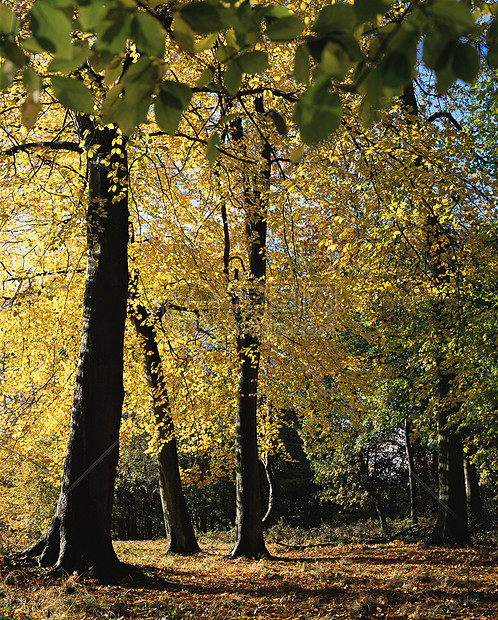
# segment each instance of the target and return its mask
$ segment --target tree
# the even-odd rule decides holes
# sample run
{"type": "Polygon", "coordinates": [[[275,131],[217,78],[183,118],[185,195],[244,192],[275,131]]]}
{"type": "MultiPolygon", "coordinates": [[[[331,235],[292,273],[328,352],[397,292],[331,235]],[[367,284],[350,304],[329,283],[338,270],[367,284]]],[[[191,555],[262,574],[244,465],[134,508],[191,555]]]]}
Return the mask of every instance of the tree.
{"type": "Polygon", "coordinates": [[[111,520],[114,483],[118,458],[118,440],[123,398],[123,345],[128,285],[127,253],[128,235],[128,172],[124,140],[115,128],[97,126],[88,116],[74,115],[74,122],[80,140],[84,141],[86,151],[91,151],[88,158],[87,267],[83,312],[83,324],[70,429],[60,496],[54,516],[44,536],[23,554],[40,556],[40,564],[71,572],[93,568],[97,574],[107,575],[117,571],[118,561],[111,543],[111,520]]]}
{"type": "Polygon", "coordinates": [[[154,326],[151,322],[153,318],[143,305],[132,300],[132,307],[130,313],[131,319],[142,341],[144,362],[144,370],[147,380],[157,431],[157,457],[160,494],[168,543],[167,552],[182,554],[189,554],[196,553],[200,550],[188,512],[182,488],[178,461],[177,446],[173,421],[170,414],[169,400],[162,367],[162,362],[157,344],[154,326]]]}

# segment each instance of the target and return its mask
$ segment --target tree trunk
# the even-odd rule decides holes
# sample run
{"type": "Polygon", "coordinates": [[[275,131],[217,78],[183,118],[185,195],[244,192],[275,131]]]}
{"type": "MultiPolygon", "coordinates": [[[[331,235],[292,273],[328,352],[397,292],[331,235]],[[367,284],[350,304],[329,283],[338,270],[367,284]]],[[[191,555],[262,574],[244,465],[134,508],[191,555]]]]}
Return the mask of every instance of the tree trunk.
{"type": "Polygon", "coordinates": [[[438,518],[431,539],[432,544],[437,545],[464,546],[470,543],[465,486],[463,459],[464,456],[461,437],[448,423],[448,414],[446,408],[446,404],[449,395],[452,376],[444,373],[439,379],[438,386],[438,393],[440,404],[440,408],[438,412],[438,479],[439,483],[438,506],[438,518]]]}
{"type": "Polygon", "coordinates": [[[169,400],[154,329],[150,322],[150,316],[144,306],[137,304],[132,308],[131,317],[137,331],[141,336],[144,355],[144,368],[147,380],[158,436],[158,451],[156,456],[158,465],[159,485],[166,535],[168,543],[167,552],[185,555],[193,554],[200,551],[190,517],[187,508],[182,488],[178,461],[177,448],[173,421],[170,415],[169,400]]]}
{"type": "Polygon", "coordinates": [[[437,287],[437,292],[432,311],[436,329],[434,335],[435,351],[434,360],[437,371],[437,383],[436,387],[437,397],[438,449],[438,518],[432,534],[431,540],[434,545],[451,545],[464,546],[470,543],[465,487],[462,440],[453,423],[448,425],[448,420],[458,412],[459,403],[453,402],[452,385],[456,375],[448,368],[445,347],[448,337],[448,326],[453,324],[453,317],[448,312],[446,296],[450,283],[450,275],[448,264],[451,251],[447,237],[437,216],[431,213],[427,219],[427,253],[429,273],[437,287]]]}
{"type": "Polygon", "coordinates": [[[412,524],[415,525],[418,523],[417,505],[418,501],[414,462],[413,448],[410,437],[411,427],[410,419],[406,418],[405,421],[405,446],[407,458],[410,506],[410,516],[412,524]]]}
{"type": "MultiPolygon", "coordinates": [[[[447,296],[451,288],[450,258],[453,254],[448,231],[445,231],[437,215],[430,209],[427,216],[426,227],[426,243],[427,274],[432,280],[436,293],[432,309],[432,318],[436,327],[434,335],[434,361],[438,377],[436,386],[438,405],[438,477],[439,485],[438,508],[438,519],[432,534],[432,543],[439,545],[467,545],[470,539],[469,533],[463,467],[463,457],[462,440],[452,425],[448,425],[448,419],[458,411],[458,403],[452,403],[451,385],[455,377],[447,365],[445,346],[448,340],[448,328],[454,324],[455,320],[448,305],[447,296]]],[[[412,82],[404,91],[402,101],[405,109],[415,116],[420,114],[412,82]]],[[[419,157],[416,161],[416,166],[420,166],[422,162],[419,157]]]]}
{"type": "Polygon", "coordinates": [[[264,460],[262,463],[265,473],[268,485],[268,496],[267,509],[265,514],[263,518],[263,523],[266,528],[271,521],[275,511],[275,492],[274,477],[273,470],[271,462],[271,456],[265,451],[264,460]]]}
{"type": "Polygon", "coordinates": [[[483,516],[483,507],[479,484],[475,466],[470,461],[468,455],[464,455],[464,472],[466,495],[468,512],[475,519],[481,519],[483,516]]]}
{"type": "Polygon", "coordinates": [[[389,532],[386,515],[385,508],[378,490],[375,485],[375,484],[371,479],[366,462],[361,451],[360,451],[358,455],[359,468],[362,483],[376,512],[379,522],[380,531],[382,535],[387,535],[389,532]]]}
{"type": "MultiPolygon", "coordinates": [[[[249,270],[247,277],[247,290],[232,298],[237,333],[238,381],[235,438],[236,474],[236,498],[235,541],[230,556],[256,558],[270,555],[266,548],[263,535],[261,487],[257,438],[257,400],[262,321],[265,307],[267,206],[267,194],[269,186],[271,151],[266,140],[262,150],[263,162],[262,172],[248,174],[245,179],[245,236],[248,248],[249,270]]],[[[234,136],[240,143],[244,137],[240,118],[234,136]]],[[[261,112],[262,102],[258,99],[255,106],[257,111],[261,112]]]]}
{"type": "Polygon", "coordinates": [[[120,567],[111,542],[111,517],[115,477],[119,448],[119,430],[124,393],[123,386],[123,345],[127,298],[128,271],[127,266],[128,218],[127,188],[128,176],[125,146],[121,145],[119,152],[110,153],[119,145],[114,140],[122,140],[116,129],[96,127],[89,117],[77,115],[75,121],[79,139],[84,140],[86,149],[98,144],[96,153],[87,160],[88,191],[87,230],[87,266],[83,310],[82,332],[68,442],[60,494],[54,517],[42,539],[24,553],[40,557],[40,564],[69,572],[93,569],[96,574],[104,577],[115,572],[120,567]]]}

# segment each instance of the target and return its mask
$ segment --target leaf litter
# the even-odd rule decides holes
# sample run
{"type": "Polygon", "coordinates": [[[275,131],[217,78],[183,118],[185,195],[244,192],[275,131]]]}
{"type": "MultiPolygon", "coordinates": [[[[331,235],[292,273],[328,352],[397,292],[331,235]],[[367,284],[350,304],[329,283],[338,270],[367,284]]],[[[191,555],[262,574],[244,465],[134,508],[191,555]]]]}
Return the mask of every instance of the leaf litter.
{"type": "Polygon", "coordinates": [[[74,575],[55,578],[43,570],[2,555],[0,565],[0,620],[28,620],[42,618],[57,620],[231,620],[239,619],[270,620],[296,619],[343,620],[383,619],[388,620],[498,620],[498,551],[490,547],[476,547],[462,550],[428,548],[418,544],[395,543],[385,544],[348,544],[292,549],[268,544],[273,560],[233,560],[227,557],[231,545],[221,539],[201,538],[203,553],[187,557],[165,555],[165,540],[114,542],[120,560],[143,569],[140,576],[112,585],[103,585],[91,577],[74,575]]]}

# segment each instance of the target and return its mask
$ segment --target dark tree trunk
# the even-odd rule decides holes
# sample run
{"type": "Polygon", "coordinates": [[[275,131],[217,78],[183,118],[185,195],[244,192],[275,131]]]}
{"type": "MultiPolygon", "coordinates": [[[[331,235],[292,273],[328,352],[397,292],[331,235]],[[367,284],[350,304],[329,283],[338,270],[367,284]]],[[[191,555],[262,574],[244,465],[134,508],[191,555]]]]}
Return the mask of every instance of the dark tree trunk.
{"type": "Polygon", "coordinates": [[[432,214],[427,219],[427,256],[429,273],[437,289],[437,295],[433,302],[432,314],[436,328],[434,336],[435,350],[435,364],[437,371],[437,386],[438,460],[438,518],[431,537],[432,544],[464,546],[470,543],[464,476],[462,439],[453,423],[448,423],[449,419],[458,413],[459,404],[455,402],[452,392],[452,385],[455,379],[455,374],[448,366],[445,347],[448,337],[449,326],[453,324],[453,318],[447,308],[446,294],[451,280],[448,266],[451,249],[448,239],[437,216],[432,214]]]}
{"type": "Polygon", "coordinates": [[[385,508],[378,489],[372,480],[368,470],[367,464],[361,451],[358,455],[358,462],[359,464],[361,481],[376,512],[379,521],[379,525],[382,535],[387,535],[389,532],[386,515],[385,508]]]}
{"type": "Polygon", "coordinates": [[[411,424],[408,418],[405,421],[405,446],[407,458],[408,476],[410,507],[410,516],[412,524],[415,525],[418,523],[418,499],[415,472],[415,467],[413,449],[410,436],[411,430],[411,424]]]}
{"type": "MultiPolygon", "coordinates": [[[[437,215],[429,208],[426,224],[426,271],[436,291],[432,306],[432,319],[436,327],[434,335],[434,360],[437,371],[438,429],[438,477],[439,485],[438,508],[438,519],[432,534],[431,540],[434,545],[466,545],[470,541],[468,523],[463,466],[463,456],[462,441],[454,426],[448,423],[448,419],[458,411],[458,404],[452,402],[451,385],[456,377],[447,366],[445,347],[448,340],[448,331],[455,322],[448,304],[447,296],[451,288],[451,277],[450,264],[453,251],[448,231],[444,229],[437,215]]],[[[402,101],[406,110],[418,118],[419,111],[412,82],[404,91],[402,101]]],[[[422,162],[420,158],[416,160],[416,166],[420,166],[422,162]]]]}
{"type": "Polygon", "coordinates": [[[187,555],[196,553],[200,550],[186,505],[181,483],[174,426],[170,413],[168,394],[154,328],[150,321],[150,316],[145,307],[140,304],[135,304],[132,308],[130,315],[137,331],[141,336],[144,355],[144,367],[155,419],[158,436],[158,448],[157,457],[160,493],[165,527],[168,544],[167,552],[187,555]]]}
{"type": "Polygon", "coordinates": [[[117,145],[114,140],[121,137],[114,128],[99,128],[86,116],[75,116],[78,138],[85,140],[85,149],[98,145],[96,153],[88,159],[87,264],[82,331],[69,436],[60,494],[54,517],[42,539],[24,553],[34,556],[40,555],[40,564],[69,572],[93,569],[96,574],[105,576],[113,573],[120,567],[111,542],[111,516],[116,468],[118,460],[120,423],[124,393],[123,386],[123,343],[126,312],[128,275],[127,265],[128,219],[127,185],[128,176],[125,146],[118,152],[110,153],[117,145]]]}
{"type": "MultiPolygon", "coordinates": [[[[267,210],[267,194],[269,186],[271,153],[269,143],[265,141],[262,152],[263,166],[261,173],[253,172],[245,176],[245,235],[248,251],[249,266],[246,289],[232,299],[237,333],[238,381],[235,436],[236,488],[235,542],[230,557],[245,557],[256,558],[268,555],[263,536],[261,487],[257,437],[257,400],[262,322],[265,305],[267,210]]],[[[240,143],[244,137],[240,120],[236,125],[235,139],[240,143]]],[[[256,110],[261,113],[262,101],[256,100],[256,110]]]]}
{"type": "Polygon", "coordinates": [[[432,544],[437,545],[465,546],[470,543],[467,509],[463,460],[464,456],[461,437],[448,422],[447,403],[451,385],[452,375],[444,374],[439,378],[438,387],[438,394],[440,405],[438,416],[438,479],[439,483],[438,504],[438,518],[431,539],[432,544]]]}
{"type": "Polygon", "coordinates": [[[259,364],[259,338],[248,335],[238,336],[237,343],[237,348],[239,359],[239,370],[235,437],[236,473],[236,501],[235,542],[231,552],[232,558],[241,556],[256,558],[268,555],[263,537],[261,489],[258,451],[256,414],[257,406],[257,387],[259,364]]]}

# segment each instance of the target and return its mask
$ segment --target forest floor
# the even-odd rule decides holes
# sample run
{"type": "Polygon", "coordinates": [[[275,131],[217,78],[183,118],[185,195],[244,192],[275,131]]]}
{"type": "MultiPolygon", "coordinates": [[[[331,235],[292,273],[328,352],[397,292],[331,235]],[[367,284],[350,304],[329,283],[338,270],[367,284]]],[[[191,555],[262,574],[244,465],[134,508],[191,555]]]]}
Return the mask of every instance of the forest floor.
{"type": "Polygon", "coordinates": [[[271,543],[267,546],[275,559],[254,561],[226,558],[230,545],[224,538],[201,537],[202,553],[193,557],[164,556],[165,540],[116,542],[115,547],[121,561],[142,567],[144,575],[137,581],[105,586],[90,577],[67,576],[57,579],[44,575],[41,569],[27,567],[0,556],[0,620],[29,620],[39,618],[82,620],[224,620],[247,619],[259,620],[296,619],[325,620],[398,619],[421,620],[498,620],[498,550],[489,546],[460,550],[427,548],[417,543],[362,544],[352,543],[303,547],[271,543]]]}

